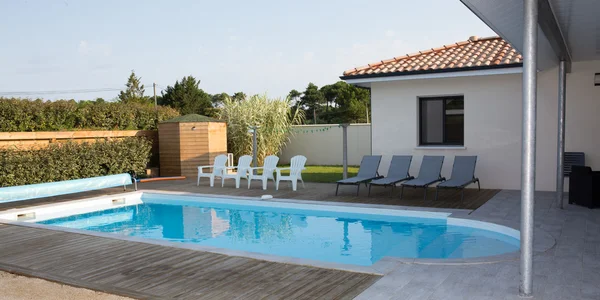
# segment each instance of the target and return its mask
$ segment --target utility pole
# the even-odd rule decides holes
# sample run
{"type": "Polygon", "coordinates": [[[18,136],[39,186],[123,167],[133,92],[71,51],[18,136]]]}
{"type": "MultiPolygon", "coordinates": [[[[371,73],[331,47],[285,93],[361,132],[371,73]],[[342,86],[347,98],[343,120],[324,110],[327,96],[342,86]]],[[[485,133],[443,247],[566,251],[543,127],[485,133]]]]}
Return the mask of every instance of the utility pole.
{"type": "Polygon", "coordinates": [[[344,123],[346,124],[340,124],[342,128],[343,132],[342,131],[343,157],[343,179],[347,179],[348,169],[348,160],[347,143],[348,145],[347,138],[347,129],[349,125],[350,124],[344,123]]]}
{"type": "Polygon", "coordinates": [[[159,117],[157,104],[156,89],[156,83],[153,83],[154,102],[155,106],[156,119],[157,129],[158,127],[159,117]]]}
{"type": "MultiPolygon", "coordinates": [[[[253,148],[252,152],[253,156],[253,165],[255,169],[258,165],[257,164],[257,126],[250,126],[249,129],[249,133],[250,131],[253,135],[253,148]]],[[[256,174],[256,170],[253,170],[253,174],[256,174]]]]}
{"type": "Polygon", "coordinates": [[[157,104],[156,88],[156,83],[153,83],[153,88],[154,98],[155,110],[158,111],[157,104]]]}

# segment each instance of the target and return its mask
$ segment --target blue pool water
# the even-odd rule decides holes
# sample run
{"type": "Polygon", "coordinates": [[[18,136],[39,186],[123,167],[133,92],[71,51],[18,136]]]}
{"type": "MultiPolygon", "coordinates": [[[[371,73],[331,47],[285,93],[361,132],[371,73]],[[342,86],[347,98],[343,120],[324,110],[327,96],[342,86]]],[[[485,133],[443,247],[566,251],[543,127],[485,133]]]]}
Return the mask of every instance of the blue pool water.
{"type": "Polygon", "coordinates": [[[448,225],[445,218],[424,218],[377,215],[255,206],[219,203],[219,199],[209,202],[170,200],[167,195],[144,194],[142,204],[59,218],[38,222],[43,224],[153,239],[157,239],[284,256],[366,266],[371,265],[385,256],[408,258],[469,258],[502,254],[519,250],[519,240],[497,232],[474,228],[448,225]]]}

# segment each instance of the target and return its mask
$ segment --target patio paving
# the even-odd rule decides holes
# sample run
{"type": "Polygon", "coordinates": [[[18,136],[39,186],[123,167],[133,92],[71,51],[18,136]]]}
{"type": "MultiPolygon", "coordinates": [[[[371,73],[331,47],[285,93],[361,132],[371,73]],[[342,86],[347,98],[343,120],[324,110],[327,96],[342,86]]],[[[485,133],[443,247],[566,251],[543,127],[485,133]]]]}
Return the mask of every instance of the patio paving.
{"type": "MultiPolygon", "coordinates": [[[[563,210],[556,208],[554,192],[536,192],[534,249],[539,245],[549,243],[546,233],[556,240],[554,246],[546,251],[535,251],[534,260],[534,297],[529,299],[559,300],[578,299],[600,299],[600,211],[566,204],[563,210]]],[[[386,299],[482,299],[523,299],[518,296],[519,276],[519,261],[515,260],[489,264],[465,265],[441,265],[409,264],[401,265],[394,271],[388,274],[355,299],[373,300],[386,299]]],[[[518,229],[520,214],[520,192],[503,190],[481,207],[465,218],[494,222],[518,229]]]]}

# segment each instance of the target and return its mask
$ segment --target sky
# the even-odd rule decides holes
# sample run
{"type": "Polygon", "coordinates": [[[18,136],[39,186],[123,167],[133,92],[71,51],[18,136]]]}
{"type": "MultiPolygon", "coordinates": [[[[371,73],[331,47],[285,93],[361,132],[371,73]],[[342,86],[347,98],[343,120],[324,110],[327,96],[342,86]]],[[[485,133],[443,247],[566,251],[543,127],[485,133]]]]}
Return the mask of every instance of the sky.
{"type": "Polygon", "coordinates": [[[210,94],[225,92],[231,94],[241,91],[249,95],[266,93],[272,97],[285,97],[291,89],[303,90],[310,81],[319,86],[336,82],[345,70],[382,60],[468,39],[472,34],[482,37],[496,35],[458,0],[337,0],[269,1],[140,0],[136,1],[107,0],[97,1],[69,0],[0,0],[0,38],[0,95],[50,99],[114,99],[133,70],[141,77],[148,95],[152,95],[152,83],[158,84],[157,93],[189,74],[202,81],[200,87],[210,94]],[[85,93],[67,93],[74,90],[93,90],[85,93]]]}

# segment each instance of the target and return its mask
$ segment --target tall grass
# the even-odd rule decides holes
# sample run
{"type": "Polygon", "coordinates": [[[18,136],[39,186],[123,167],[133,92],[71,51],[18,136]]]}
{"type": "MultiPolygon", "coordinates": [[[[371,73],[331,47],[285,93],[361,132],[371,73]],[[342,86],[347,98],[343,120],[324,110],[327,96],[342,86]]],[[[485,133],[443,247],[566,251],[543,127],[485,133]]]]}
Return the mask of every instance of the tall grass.
{"type": "Polygon", "coordinates": [[[227,129],[228,147],[229,151],[233,153],[235,157],[252,153],[252,134],[248,132],[250,127],[257,126],[257,157],[259,165],[263,162],[264,158],[269,155],[278,155],[281,150],[289,140],[289,137],[292,133],[292,126],[303,122],[305,113],[301,110],[292,111],[290,100],[281,98],[271,99],[264,95],[255,95],[238,102],[228,97],[224,102],[219,114],[219,118],[227,121],[227,129]]]}

